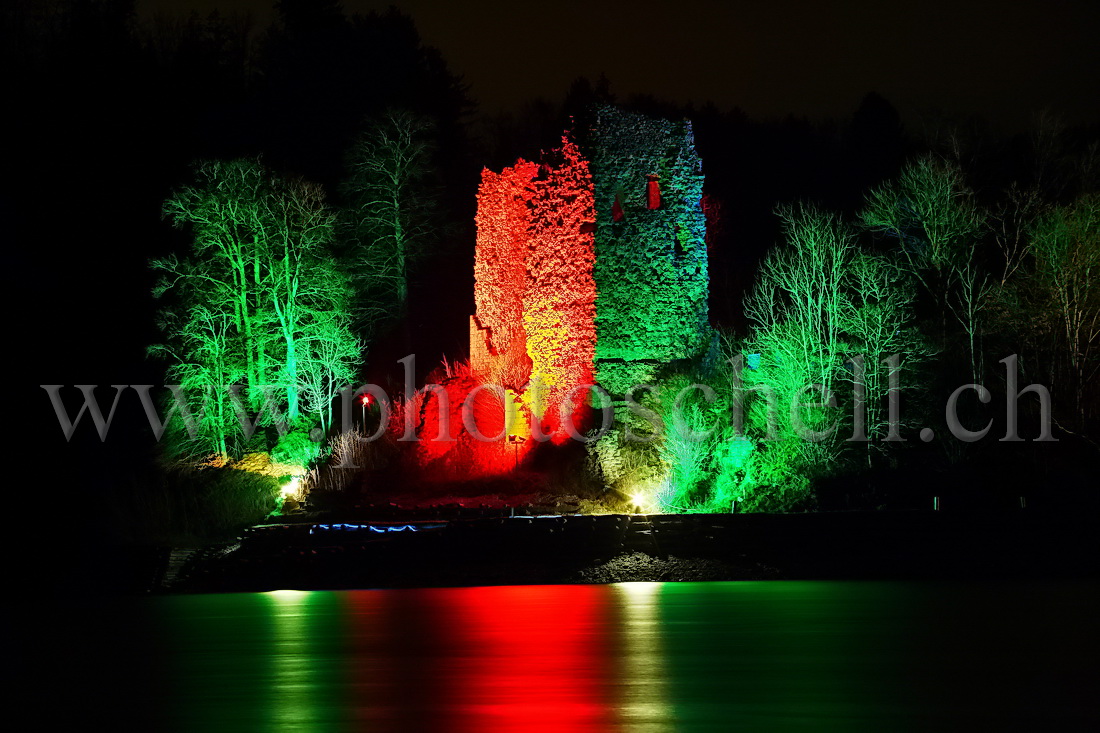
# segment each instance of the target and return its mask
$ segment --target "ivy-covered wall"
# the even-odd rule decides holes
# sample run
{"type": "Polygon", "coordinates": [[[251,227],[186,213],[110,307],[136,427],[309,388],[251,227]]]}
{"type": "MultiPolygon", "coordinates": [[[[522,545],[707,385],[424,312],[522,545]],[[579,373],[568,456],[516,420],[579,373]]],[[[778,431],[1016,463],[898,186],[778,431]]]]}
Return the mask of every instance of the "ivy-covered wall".
{"type": "MultiPolygon", "coordinates": [[[[546,432],[561,440],[569,438],[559,424],[560,406],[573,387],[592,383],[596,342],[595,317],[596,286],[593,276],[595,257],[595,216],[592,181],[588,164],[574,143],[563,137],[562,148],[546,155],[538,177],[533,184],[534,194],[530,201],[532,212],[529,241],[523,323],[527,338],[527,352],[532,362],[534,393],[529,397],[531,408],[544,423],[546,432]]],[[[579,395],[577,409],[583,405],[583,395],[579,395]]]]}
{"type": "Polygon", "coordinates": [[[689,121],[672,122],[605,107],[598,110],[589,149],[593,179],[597,222],[595,279],[597,284],[597,373],[602,381],[614,381],[611,371],[629,369],[631,362],[667,362],[694,356],[708,347],[710,335],[707,300],[709,283],[702,198],[703,176],[689,121]],[[659,188],[659,207],[652,208],[652,180],[659,188]]]}
{"type": "MultiPolygon", "coordinates": [[[[510,355],[513,361],[526,352],[526,337],[523,327],[524,299],[528,276],[527,262],[532,214],[530,202],[534,192],[531,185],[539,169],[538,164],[521,160],[498,174],[484,168],[478,194],[477,233],[475,256],[475,315],[471,317],[471,367],[476,374],[493,377],[496,382],[504,381],[506,372],[514,371],[505,362],[510,355]]],[[[523,384],[506,384],[510,387],[519,387],[523,384]]]]}
{"type": "Polygon", "coordinates": [[[478,312],[471,319],[471,368],[480,378],[515,389],[533,385],[523,393],[524,404],[540,421],[543,431],[560,439],[567,437],[558,418],[561,403],[573,386],[592,383],[595,346],[594,218],[593,187],[587,162],[573,142],[564,137],[562,147],[544,155],[541,165],[522,161],[498,174],[485,169],[478,195],[475,302],[478,312]]]}

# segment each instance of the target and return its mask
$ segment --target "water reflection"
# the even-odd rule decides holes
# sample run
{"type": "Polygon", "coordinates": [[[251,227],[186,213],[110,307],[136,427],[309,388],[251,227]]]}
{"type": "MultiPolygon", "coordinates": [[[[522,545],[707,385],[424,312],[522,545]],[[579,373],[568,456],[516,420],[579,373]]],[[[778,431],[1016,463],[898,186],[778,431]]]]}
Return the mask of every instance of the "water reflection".
{"type": "Polygon", "coordinates": [[[606,632],[612,607],[610,596],[599,587],[573,587],[565,603],[559,586],[519,586],[457,589],[447,594],[444,603],[436,607],[447,620],[448,639],[442,650],[448,681],[443,704],[453,730],[595,731],[608,729],[613,722],[613,655],[606,632]]]}
{"type": "Polygon", "coordinates": [[[671,730],[674,714],[669,698],[665,653],[662,641],[659,606],[663,583],[635,582],[609,586],[619,612],[616,625],[621,651],[618,673],[619,687],[616,703],[622,728],[632,730],[671,730]]]}
{"type": "Polygon", "coordinates": [[[340,599],[332,594],[288,590],[261,594],[266,601],[272,636],[269,642],[269,667],[264,679],[272,730],[309,730],[320,732],[341,730],[344,717],[340,693],[343,680],[343,605],[340,599]]]}
{"type": "Polygon", "coordinates": [[[172,727],[186,731],[261,730],[636,731],[702,729],[841,730],[1012,729],[1055,718],[1070,726],[1096,720],[1090,690],[1096,688],[1097,643],[1093,623],[1100,606],[1095,586],[1080,583],[1047,586],[768,582],[706,584],[644,583],[603,586],[539,586],[195,596],[158,599],[154,604],[174,645],[166,652],[171,675],[162,706],[172,727]]]}

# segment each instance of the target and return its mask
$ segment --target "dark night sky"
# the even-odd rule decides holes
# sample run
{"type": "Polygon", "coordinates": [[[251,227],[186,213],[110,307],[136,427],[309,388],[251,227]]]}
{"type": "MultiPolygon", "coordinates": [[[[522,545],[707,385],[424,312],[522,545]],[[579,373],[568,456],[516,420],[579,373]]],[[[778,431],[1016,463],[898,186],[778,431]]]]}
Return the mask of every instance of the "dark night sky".
{"type": "MultiPolygon", "coordinates": [[[[394,4],[413,17],[425,42],[440,49],[454,71],[464,75],[484,113],[510,109],[537,95],[559,100],[574,77],[606,74],[618,96],[643,93],[678,102],[712,100],[723,108],[739,106],[753,116],[806,115],[812,118],[849,116],[865,92],[875,90],[893,102],[909,122],[936,109],[956,115],[979,114],[1009,132],[1025,126],[1033,112],[1049,106],[1071,124],[1100,119],[1100,46],[1094,38],[1100,27],[1100,3],[1045,0],[988,3],[934,0],[910,3],[874,1],[830,2],[719,2],[706,0],[607,2],[567,0],[546,4],[513,1],[463,2],[346,0],[347,11],[379,9],[394,4]]],[[[248,10],[261,25],[270,18],[271,0],[143,0],[138,4],[144,14],[164,10],[248,10]]]]}

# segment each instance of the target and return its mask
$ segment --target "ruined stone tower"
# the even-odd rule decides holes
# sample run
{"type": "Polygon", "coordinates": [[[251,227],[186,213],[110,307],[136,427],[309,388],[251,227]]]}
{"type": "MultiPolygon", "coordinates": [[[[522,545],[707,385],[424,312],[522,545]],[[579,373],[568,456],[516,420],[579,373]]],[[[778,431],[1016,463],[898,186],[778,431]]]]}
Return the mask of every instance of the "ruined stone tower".
{"type": "Polygon", "coordinates": [[[471,318],[471,368],[480,379],[509,388],[558,440],[563,437],[558,410],[572,388],[597,381],[614,395],[649,377],[657,365],[696,356],[710,341],[707,310],[708,278],[704,215],[701,206],[703,177],[689,122],[668,122],[606,107],[599,110],[584,150],[565,137],[560,148],[544,154],[540,164],[521,160],[500,172],[483,171],[478,201],[475,267],[475,314],[471,318]]]}

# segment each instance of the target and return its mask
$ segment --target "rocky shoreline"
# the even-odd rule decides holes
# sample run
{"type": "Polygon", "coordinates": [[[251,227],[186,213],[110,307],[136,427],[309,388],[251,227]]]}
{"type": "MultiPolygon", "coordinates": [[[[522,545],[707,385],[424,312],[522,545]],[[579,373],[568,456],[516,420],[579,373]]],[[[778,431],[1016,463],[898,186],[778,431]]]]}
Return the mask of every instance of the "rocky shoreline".
{"type": "Polygon", "coordinates": [[[907,512],[780,515],[575,515],[440,517],[418,518],[390,515],[374,521],[362,515],[300,514],[250,528],[235,542],[166,554],[152,590],[160,592],[238,592],[286,589],[336,589],[470,585],[803,579],[935,579],[1095,577],[1099,567],[1088,551],[1091,521],[1085,518],[1023,512],[979,515],[966,513],[907,512]]]}

